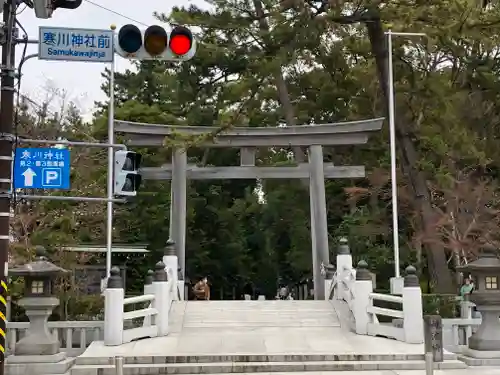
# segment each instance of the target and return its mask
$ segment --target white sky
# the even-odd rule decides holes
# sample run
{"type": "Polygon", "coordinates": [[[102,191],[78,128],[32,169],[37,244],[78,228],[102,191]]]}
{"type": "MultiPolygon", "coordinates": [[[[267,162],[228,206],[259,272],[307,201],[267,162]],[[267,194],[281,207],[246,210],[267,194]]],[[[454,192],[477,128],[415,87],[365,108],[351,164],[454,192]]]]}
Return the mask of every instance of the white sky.
{"type": "MultiPolygon", "coordinates": [[[[187,6],[192,3],[206,8],[206,4],[201,0],[102,0],[84,0],[83,4],[76,10],[59,9],[54,12],[52,19],[44,20],[35,18],[34,10],[27,8],[19,14],[18,19],[26,30],[30,39],[38,39],[38,26],[49,26],[96,29],[109,29],[111,24],[115,24],[118,30],[123,24],[133,23],[142,29],[147,27],[140,23],[148,25],[158,23],[152,15],[154,11],[168,13],[174,5],[181,6],[187,6]],[[136,22],[113,13],[113,11],[135,20],[136,22]],[[108,9],[102,9],[99,5],[108,9]]],[[[21,93],[38,103],[42,103],[47,97],[48,87],[66,91],[68,98],[78,105],[88,120],[92,111],[94,101],[104,99],[104,93],[100,90],[101,74],[106,64],[97,63],[41,61],[34,58],[27,61],[23,66],[22,73],[21,93]]],[[[130,66],[128,61],[119,57],[115,60],[117,71],[123,71],[130,66]]],[[[38,47],[35,43],[27,47],[27,55],[37,52],[38,47]]],[[[24,47],[19,45],[16,50],[18,64],[24,47]]],[[[56,111],[60,104],[56,102],[51,108],[56,111]]],[[[25,7],[21,4],[20,10],[25,7]]]]}

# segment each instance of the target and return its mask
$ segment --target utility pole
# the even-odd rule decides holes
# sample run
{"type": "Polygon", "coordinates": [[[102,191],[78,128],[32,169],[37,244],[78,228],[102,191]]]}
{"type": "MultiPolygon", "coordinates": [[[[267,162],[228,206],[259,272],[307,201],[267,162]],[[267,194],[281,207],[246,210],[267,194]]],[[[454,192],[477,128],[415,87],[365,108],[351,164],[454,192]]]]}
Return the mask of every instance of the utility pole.
{"type": "Polygon", "coordinates": [[[15,60],[14,30],[15,26],[15,11],[16,5],[15,0],[6,0],[3,9],[3,28],[1,68],[0,89],[0,189],[1,194],[0,198],[0,282],[1,286],[0,291],[0,334],[1,354],[0,375],[4,375],[5,369],[6,329],[6,310],[7,292],[8,260],[10,237],[10,223],[9,223],[11,212],[9,193],[11,189],[12,150],[14,111],[15,79],[15,70],[14,66],[15,60]]]}

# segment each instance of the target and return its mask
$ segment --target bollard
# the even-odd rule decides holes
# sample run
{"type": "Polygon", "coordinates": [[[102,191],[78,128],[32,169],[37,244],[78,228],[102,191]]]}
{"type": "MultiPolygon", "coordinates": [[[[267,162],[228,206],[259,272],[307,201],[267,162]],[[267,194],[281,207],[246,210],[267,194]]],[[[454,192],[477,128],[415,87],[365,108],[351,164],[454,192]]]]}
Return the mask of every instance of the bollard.
{"type": "Polygon", "coordinates": [[[114,358],[115,366],[115,375],[124,375],[124,357],[116,357],[114,358]]]}
{"type": "Polygon", "coordinates": [[[434,369],[433,353],[426,353],[424,354],[425,362],[425,369],[426,375],[433,375],[434,369]]]}

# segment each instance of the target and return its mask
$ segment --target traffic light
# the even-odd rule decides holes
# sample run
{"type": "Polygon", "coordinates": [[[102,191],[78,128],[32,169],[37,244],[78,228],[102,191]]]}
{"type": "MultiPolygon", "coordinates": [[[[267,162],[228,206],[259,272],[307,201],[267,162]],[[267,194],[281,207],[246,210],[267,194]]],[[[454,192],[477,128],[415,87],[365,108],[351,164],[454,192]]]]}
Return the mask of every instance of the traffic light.
{"type": "Polygon", "coordinates": [[[42,19],[48,19],[52,17],[53,11],[59,8],[68,9],[76,9],[82,4],[83,0],[34,0],[30,1],[24,1],[29,7],[34,8],[36,17],[42,19]]]}
{"type": "Polygon", "coordinates": [[[115,52],[122,57],[129,59],[140,60],[186,61],[194,57],[196,50],[196,42],[190,30],[183,26],[176,26],[169,32],[160,26],[153,25],[144,30],[139,29],[136,25],[128,24],[121,28],[117,34],[115,46],[115,52]]]}
{"type": "Polygon", "coordinates": [[[115,162],[114,167],[114,194],[120,196],[136,196],[142,180],[139,170],[142,157],[140,154],[130,151],[119,150],[115,152],[114,157],[115,162]]]}

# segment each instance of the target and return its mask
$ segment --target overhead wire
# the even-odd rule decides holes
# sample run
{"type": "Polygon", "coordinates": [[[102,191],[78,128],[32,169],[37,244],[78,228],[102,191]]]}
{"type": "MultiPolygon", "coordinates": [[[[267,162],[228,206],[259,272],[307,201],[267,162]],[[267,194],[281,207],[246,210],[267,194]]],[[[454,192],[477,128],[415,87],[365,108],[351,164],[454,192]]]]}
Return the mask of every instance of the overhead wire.
{"type": "Polygon", "coordinates": [[[22,9],[18,12],[16,12],[16,16],[17,16],[23,13],[28,7],[28,6],[26,3],[23,9],[22,9]]]}
{"type": "Polygon", "coordinates": [[[92,5],[97,7],[114,14],[118,16],[129,20],[130,21],[140,24],[144,26],[148,27],[149,25],[145,23],[132,18],[121,13],[106,7],[100,4],[90,0],[83,0],[86,2],[92,5]]]}
{"type": "MultiPolygon", "coordinates": [[[[14,129],[13,155],[15,158],[15,151],[18,146],[19,113],[21,98],[29,102],[39,108],[43,106],[37,103],[27,96],[21,93],[22,73],[22,61],[23,63],[26,56],[28,42],[28,34],[26,30],[19,20],[16,17],[25,11],[28,6],[27,4],[19,11],[21,4],[18,4],[13,13],[13,17],[11,18],[24,33],[23,39],[17,43],[24,43],[24,46],[20,62],[17,69],[17,82],[15,90],[16,98],[13,121],[14,129]]],[[[144,26],[150,26],[145,23],[137,20],[128,16],[97,3],[90,0],[84,0],[88,3],[94,6],[128,20],[144,26]]],[[[12,180],[12,208],[15,212],[17,202],[15,184],[13,175],[12,180]]],[[[12,23],[9,28],[13,32],[14,25],[12,23]]],[[[14,48],[14,45],[11,45],[10,48],[14,48]]]]}
{"type": "MultiPolygon", "coordinates": [[[[123,14],[119,12],[104,6],[91,0],[83,0],[93,6],[94,6],[128,20],[133,22],[139,24],[146,26],[150,26],[145,23],[123,14]]],[[[20,98],[29,102],[38,108],[42,108],[43,106],[39,104],[32,99],[26,95],[22,94],[20,90],[20,84],[21,84],[20,80],[21,72],[18,68],[19,81],[18,79],[17,100],[17,107],[19,107],[20,98]]],[[[27,33],[23,26],[16,20],[18,25],[25,34],[24,38],[27,39],[27,33]]],[[[27,45],[28,44],[24,43],[24,48],[22,57],[21,61],[25,57],[26,53],[27,45]]],[[[16,13],[17,15],[22,13],[28,7],[25,3],[25,6],[20,12],[16,13]]]]}

